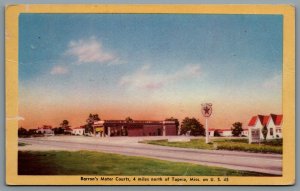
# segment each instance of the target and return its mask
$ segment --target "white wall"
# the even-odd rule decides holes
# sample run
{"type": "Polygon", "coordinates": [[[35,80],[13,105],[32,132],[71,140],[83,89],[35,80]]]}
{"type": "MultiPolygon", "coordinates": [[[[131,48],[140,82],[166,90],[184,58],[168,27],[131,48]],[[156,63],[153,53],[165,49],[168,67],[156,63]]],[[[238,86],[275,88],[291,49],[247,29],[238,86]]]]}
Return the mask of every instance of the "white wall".
{"type": "Polygon", "coordinates": [[[84,129],[73,129],[72,132],[72,134],[77,135],[83,135],[84,131],[84,129]]]}
{"type": "Polygon", "coordinates": [[[232,131],[230,130],[231,131],[227,130],[229,131],[224,131],[219,134],[222,136],[227,137],[232,136],[232,131]]]}

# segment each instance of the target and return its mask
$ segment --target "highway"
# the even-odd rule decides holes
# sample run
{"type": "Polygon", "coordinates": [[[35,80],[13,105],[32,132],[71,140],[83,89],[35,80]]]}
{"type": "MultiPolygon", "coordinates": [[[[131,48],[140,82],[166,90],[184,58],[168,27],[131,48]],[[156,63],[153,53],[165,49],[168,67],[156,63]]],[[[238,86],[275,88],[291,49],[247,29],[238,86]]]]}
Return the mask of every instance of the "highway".
{"type": "Polygon", "coordinates": [[[31,138],[27,138],[19,139],[19,142],[31,144],[21,149],[26,151],[26,147],[30,150],[39,150],[39,147],[49,150],[68,150],[72,151],[77,150],[85,150],[120,154],[134,156],[140,156],[178,162],[185,162],[204,165],[222,167],[231,169],[251,171],[271,174],[276,175],[282,175],[282,155],[276,154],[270,154],[252,153],[232,151],[210,150],[206,150],[183,148],[161,146],[138,143],[137,141],[125,141],[121,139],[98,139],[78,138],[69,136],[71,137],[31,138]]]}

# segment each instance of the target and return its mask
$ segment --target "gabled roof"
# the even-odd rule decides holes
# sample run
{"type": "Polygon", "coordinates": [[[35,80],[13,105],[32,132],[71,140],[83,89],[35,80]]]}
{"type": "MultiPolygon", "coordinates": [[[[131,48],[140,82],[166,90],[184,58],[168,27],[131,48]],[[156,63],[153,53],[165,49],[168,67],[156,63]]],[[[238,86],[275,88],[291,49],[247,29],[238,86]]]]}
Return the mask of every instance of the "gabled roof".
{"type": "Polygon", "coordinates": [[[270,119],[270,116],[258,115],[258,117],[260,121],[263,126],[267,126],[270,119]]]}
{"type": "Polygon", "coordinates": [[[270,114],[271,117],[273,121],[276,126],[280,126],[282,123],[283,115],[270,114]]]}
{"type": "Polygon", "coordinates": [[[250,121],[249,120],[248,126],[254,126],[255,125],[257,120],[257,116],[253,116],[250,121]]]}
{"type": "Polygon", "coordinates": [[[265,116],[266,115],[261,115],[253,116],[250,120],[248,124],[248,126],[255,126],[255,123],[256,125],[258,118],[260,122],[261,122],[262,126],[267,126],[270,120],[272,119],[274,123],[276,126],[280,126],[282,122],[283,115],[269,114],[271,115],[265,116]]]}
{"type": "Polygon", "coordinates": [[[256,122],[257,124],[257,119],[259,119],[259,120],[263,126],[267,125],[270,119],[270,116],[259,115],[257,116],[253,116],[250,121],[249,120],[248,126],[255,126],[256,122]]]}

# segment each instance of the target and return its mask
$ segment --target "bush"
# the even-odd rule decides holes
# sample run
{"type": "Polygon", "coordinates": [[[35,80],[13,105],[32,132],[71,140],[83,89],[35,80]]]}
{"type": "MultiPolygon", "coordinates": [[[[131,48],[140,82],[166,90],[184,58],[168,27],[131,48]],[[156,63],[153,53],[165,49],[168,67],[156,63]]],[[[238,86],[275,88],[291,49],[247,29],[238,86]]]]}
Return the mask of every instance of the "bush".
{"type": "Polygon", "coordinates": [[[283,140],[284,139],[275,139],[271,140],[265,140],[261,142],[261,144],[275,146],[282,146],[283,140]]]}
{"type": "Polygon", "coordinates": [[[229,142],[236,143],[248,143],[248,139],[217,139],[213,141],[216,142],[226,142],[231,143],[229,142]]]}
{"type": "Polygon", "coordinates": [[[217,147],[218,150],[230,150],[241,151],[245,151],[258,153],[275,153],[282,154],[282,147],[276,146],[264,145],[260,144],[254,144],[238,143],[240,144],[227,143],[223,142],[225,143],[218,144],[217,147]]]}

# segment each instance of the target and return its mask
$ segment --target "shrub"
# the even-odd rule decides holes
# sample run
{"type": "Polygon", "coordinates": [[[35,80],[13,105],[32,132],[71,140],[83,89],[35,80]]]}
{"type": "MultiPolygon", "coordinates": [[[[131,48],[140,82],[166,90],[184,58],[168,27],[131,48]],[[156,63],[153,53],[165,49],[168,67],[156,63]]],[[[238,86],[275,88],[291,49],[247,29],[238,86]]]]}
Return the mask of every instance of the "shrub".
{"type": "Polygon", "coordinates": [[[247,144],[243,143],[237,144],[228,143],[224,143],[220,144],[220,142],[217,146],[217,149],[220,150],[227,150],[244,151],[252,152],[269,153],[275,153],[282,154],[282,147],[266,145],[258,144],[247,144]]]}

